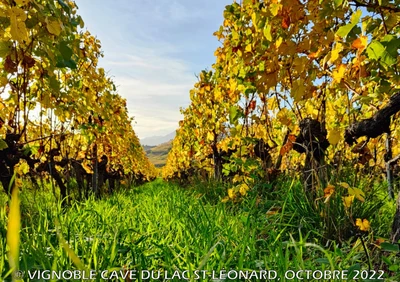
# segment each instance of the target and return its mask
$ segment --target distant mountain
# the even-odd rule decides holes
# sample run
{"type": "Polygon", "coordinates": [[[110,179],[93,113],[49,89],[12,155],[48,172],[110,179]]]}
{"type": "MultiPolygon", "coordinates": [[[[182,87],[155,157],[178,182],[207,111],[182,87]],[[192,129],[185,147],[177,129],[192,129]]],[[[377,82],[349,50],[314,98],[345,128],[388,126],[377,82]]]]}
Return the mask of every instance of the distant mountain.
{"type": "Polygon", "coordinates": [[[160,167],[164,166],[166,162],[167,156],[172,147],[172,142],[171,140],[169,141],[164,143],[157,146],[143,146],[147,155],[149,159],[155,166],[160,168],[160,167]]]}
{"type": "Polygon", "coordinates": [[[176,133],[175,131],[165,136],[153,136],[144,138],[140,140],[140,143],[143,145],[152,146],[156,146],[174,139],[176,133]]]}

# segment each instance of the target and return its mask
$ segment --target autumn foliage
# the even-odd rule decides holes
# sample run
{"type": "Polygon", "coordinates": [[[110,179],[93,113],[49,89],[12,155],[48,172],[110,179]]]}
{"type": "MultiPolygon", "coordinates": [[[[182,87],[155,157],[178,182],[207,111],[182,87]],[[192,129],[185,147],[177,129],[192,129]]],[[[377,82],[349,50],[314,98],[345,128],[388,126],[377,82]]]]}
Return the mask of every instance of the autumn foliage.
{"type": "MultiPolygon", "coordinates": [[[[99,59],[103,56],[100,41],[88,32],[79,31],[85,26],[83,20],[77,13],[77,7],[74,1],[65,0],[51,1],[30,0],[2,1],[0,5],[0,134],[0,149],[5,163],[1,167],[3,187],[7,184],[15,172],[18,176],[29,175],[35,178],[46,171],[61,184],[73,176],[73,162],[79,162],[86,174],[99,175],[101,161],[107,165],[108,176],[118,174],[120,181],[124,178],[148,181],[156,175],[155,169],[148,161],[131,126],[132,118],[128,115],[126,101],[118,94],[114,83],[104,70],[98,66],[99,59]],[[61,179],[59,175],[64,175],[65,180],[61,179]]],[[[98,181],[99,176],[92,179],[98,181]]]]}
{"type": "MultiPolygon", "coordinates": [[[[346,129],[356,122],[370,118],[389,103],[390,99],[400,90],[400,51],[399,1],[301,1],[297,0],[281,1],[263,1],[245,0],[225,7],[223,24],[214,34],[222,44],[215,52],[216,60],[210,71],[202,71],[197,82],[191,92],[191,105],[182,111],[184,117],[180,124],[164,173],[164,178],[171,179],[190,174],[194,177],[215,175],[218,156],[230,150],[235,150],[224,162],[223,171],[226,176],[233,175],[227,198],[233,200],[247,192],[256,179],[271,179],[271,172],[302,176],[307,193],[311,192],[314,199],[329,197],[332,190],[329,185],[333,180],[335,170],[348,165],[379,177],[387,167],[385,140],[390,140],[390,149],[393,156],[400,154],[400,130],[398,112],[392,116],[388,133],[370,138],[366,135],[356,137],[356,145],[346,143],[344,137],[346,129]],[[258,140],[264,140],[269,147],[268,153],[271,157],[268,164],[254,155],[254,146],[258,140]],[[245,190],[242,186],[243,182],[248,185],[245,190]],[[312,192],[306,188],[311,185],[312,192]]],[[[367,223],[357,220],[361,230],[367,229],[367,223]]],[[[345,199],[348,206],[350,198],[345,199]]]]}

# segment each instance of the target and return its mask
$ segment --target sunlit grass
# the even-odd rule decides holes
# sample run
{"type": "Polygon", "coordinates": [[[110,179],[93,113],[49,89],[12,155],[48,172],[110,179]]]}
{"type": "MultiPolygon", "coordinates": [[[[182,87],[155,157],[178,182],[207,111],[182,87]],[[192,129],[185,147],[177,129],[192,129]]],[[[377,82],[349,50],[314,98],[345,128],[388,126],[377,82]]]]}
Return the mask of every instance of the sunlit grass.
{"type": "MultiPolygon", "coordinates": [[[[9,271],[7,275],[9,275],[19,269],[19,259],[20,237],[20,228],[21,220],[20,209],[19,190],[17,186],[13,190],[11,197],[9,210],[8,215],[7,237],[8,253],[9,271]]],[[[17,281],[16,276],[12,277],[13,281],[17,281]]]]}
{"type": "MultiPolygon", "coordinates": [[[[66,208],[56,201],[47,190],[32,192],[26,189],[21,194],[21,228],[19,252],[19,268],[25,271],[42,270],[65,270],[82,269],[99,271],[124,269],[168,271],[171,275],[175,270],[202,270],[219,272],[226,270],[275,270],[282,281],[286,281],[285,272],[289,270],[329,270],[368,269],[368,260],[360,240],[354,237],[340,243],[324,240],[324,225],[318,213],[301,193],[301,185],[293,181],[281,182],[275,187],[266,187],[271,190],[264,193],[262,198],[256,189],[239,204],[221,203],[224,189],[222,184],[214,183],[215,187],[208,189],[206,184],[183,188],[158,180],[140,187],[119,192],[108,198],[96,201],[92,198],[82,203],[76,203],[66,208]]],[[[376,269],[383,269],[392,280],[385,281],[398,281],[393,272],[389,272],[389,268],[399,263],[399,258],[389,253],[383,253],[373,243],[376,235],[385,236],[388,229],[380,226],[390,222],[389,215],[378,220],[371,219],[373,226],[380,234],[371,233],[364,238],[376,269]]],[[[5,226],[15,218],[11,203],[9,212],[6,207],[0,208],[0,235],[6,235],[5,226]]],[[[5,254],[0,256],[0,278],[9,280],[12,261],[5,254]]],[[[6,236],[0,236],[0,255],[6,253],[6,236]]],[[[8,233],[16,229],[8,227],[8,233]]]]}

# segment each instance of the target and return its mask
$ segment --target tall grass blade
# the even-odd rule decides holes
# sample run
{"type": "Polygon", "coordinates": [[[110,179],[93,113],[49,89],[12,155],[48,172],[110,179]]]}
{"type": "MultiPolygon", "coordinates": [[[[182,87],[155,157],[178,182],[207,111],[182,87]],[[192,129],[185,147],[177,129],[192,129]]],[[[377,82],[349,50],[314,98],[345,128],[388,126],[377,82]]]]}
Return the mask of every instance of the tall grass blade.
{"type": "MultiPolygon", "coordinates": [[[[7,236],[7,243],[9,247],[9,252],[8,254],[10,267],[14,272],[18,270],[19,264],[19,255],[20,233],[21,219],[20,210],[19,189],[18,187],[14,187],[12,193],[9,211],[8,221],[7,236]]],[[[13,274],[13,281],[18,281],[16,276],[13,274]]],[[[11,182],[14,182],[15,174],[14,176],[11,182]]]]}

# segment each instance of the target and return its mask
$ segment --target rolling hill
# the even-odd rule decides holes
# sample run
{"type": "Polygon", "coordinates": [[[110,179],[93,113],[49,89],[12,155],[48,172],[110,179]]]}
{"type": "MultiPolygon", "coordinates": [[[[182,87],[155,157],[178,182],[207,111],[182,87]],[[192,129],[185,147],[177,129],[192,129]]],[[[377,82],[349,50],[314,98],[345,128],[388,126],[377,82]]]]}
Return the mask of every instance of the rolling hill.
{"type": "Polygon", "coordinates": [[[172,146],[172,140],[169,141],[161,144],[157,146],[153,146],[143,145],[143,147],[149,159],[155,166],[160,168],[161,167],[165,165],[166,163],[167,156],[172,146]]]}

